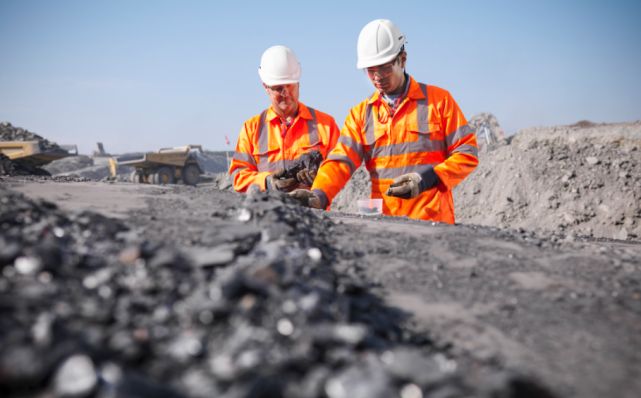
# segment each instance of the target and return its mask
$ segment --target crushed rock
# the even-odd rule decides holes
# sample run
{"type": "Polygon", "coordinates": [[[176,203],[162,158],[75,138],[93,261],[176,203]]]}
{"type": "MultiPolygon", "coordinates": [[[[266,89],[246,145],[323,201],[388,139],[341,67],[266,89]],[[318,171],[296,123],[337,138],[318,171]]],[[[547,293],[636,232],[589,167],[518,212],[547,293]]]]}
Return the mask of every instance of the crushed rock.
{"type": "Polygon", "coordinates": [[[31,200],[0,185],[0,309],[0,395],[5,396],[324,397],[446,396],[451,397],[518,397],[512,388],[515,378],[500,370],[490,370],[487,378],[472,377],[459,371],[438,349],[422,336],[416,336],[404,328],[403,314],[388,307],[368,290],[368,283],[353,270],[333,267],[335,252],[330,244],[333,224],[329,216],[303,208],[285,196],[250,191],[243,201],[212,214],[210,230],[189,247],[155,240],[131,229],[122,222],[92,212],[66,213],[47,201],[31,200]],[[239,213],[250,215],[238,221],[239,213]]]}
{"type": "Polygon", "coordinates": [[[584,121],[571,126],[540,127],[523,130],[499,146],[481,154],[479,167],[454,190],[457,222],[509,228],[519,228],[588,237],[637,240],[641,238],[641,122],[610,124],[596,124],[584,121]]]}

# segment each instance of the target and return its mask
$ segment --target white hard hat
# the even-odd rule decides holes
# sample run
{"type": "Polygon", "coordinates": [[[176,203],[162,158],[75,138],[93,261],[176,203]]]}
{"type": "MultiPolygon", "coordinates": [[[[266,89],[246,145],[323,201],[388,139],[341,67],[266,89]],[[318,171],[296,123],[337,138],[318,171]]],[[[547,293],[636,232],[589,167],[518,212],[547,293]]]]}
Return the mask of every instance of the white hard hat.
{"type": "Polygon", "coordinates": [[[399,54],[405,43],[405,37],[395,25],[390,20],[382,19],[377,19],[364,26],[359,35],[357,46],[357,68],[360,69],[381,65],[393,60],[399,54]]]}
{"type": "Polygon", "coordinates": [[[301,66],[296,56],[292,50],[282,45],[277,45],[269,48],[262,54],[260,65],[258,72],[261,79],[264,83],[271,86],[295,83],[299,83],[301,72],[301,66]]]}

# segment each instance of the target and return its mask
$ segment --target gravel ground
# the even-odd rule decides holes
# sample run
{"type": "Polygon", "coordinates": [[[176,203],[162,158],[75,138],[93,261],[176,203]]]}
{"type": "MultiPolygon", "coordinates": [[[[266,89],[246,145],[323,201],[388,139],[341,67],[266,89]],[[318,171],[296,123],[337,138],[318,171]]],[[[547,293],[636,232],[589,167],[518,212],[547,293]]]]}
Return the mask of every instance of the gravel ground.
{"type": "Polygon", "coordinates": [[[55,391],[70,357],[97,380],[88,391],[104,394],[107,389],[141,388],[143,397],[157,394],[149,388],[160,388],[168,396],[222,396],[415,397],[426,396],[463,397],[636,397],[641,389],[641,268],[641,246],[635,242],[564,238],[525,231],[476,226],[447,226],[390,217],[369,218],[341,213],[306,210],[277,196],[236,194],[207,185],[162,187],[119,183],[57,182],[42,178],[22,179],[8,178],[1,185],[28,194],[29,200],[3,190],[3,223],[16,219],[24,224],[3,228],[3,239],[16,241],[13,254],[4,256],[2,291],[2,359],[15,358],[14,348],[27,359],[50,355],[44,365],[26,376],[9,374],[0,385],[25,395],[55,391]],[[62,247],[62,261],[49,264],[38,256],[49,247],[62,247]],[[61,227],[68,242],[50,245],[45,230],[56,240],[61,227]],[[40,258],[36,272],[16,259],[40,258]],[[35,341],[41,323],[49,344],[35,341]],[[304,310],[307,300],[317,305],[313,316],[304,310]],[[389,367],[390,358],[402,358],[399,369],[389,367]],[[59,352],[53,349],[70,341],[81,341],[59,352]],[[39,200],[43,198],[59,203],[60,209],[39,200]],[[101,208],[120,219],[103,218],[101,208]],[[104,201],[90,200],[88,190],[104,201]],[[255,388],[272,392],[256,396],[255,388]],[[16,208],[29,216],[15,217],[16,208]]]}
{"type": "Polygon", "coordinates": [[[610,124],[593,124],[585,121],[576,125],[526,129],[520,132],[504,143],[487,152],[482,152],[478,169],[455,189],[454,194],[458,222],[560,233],[568,235],[637,240],[641,239],[641,122],[610,124]]]}

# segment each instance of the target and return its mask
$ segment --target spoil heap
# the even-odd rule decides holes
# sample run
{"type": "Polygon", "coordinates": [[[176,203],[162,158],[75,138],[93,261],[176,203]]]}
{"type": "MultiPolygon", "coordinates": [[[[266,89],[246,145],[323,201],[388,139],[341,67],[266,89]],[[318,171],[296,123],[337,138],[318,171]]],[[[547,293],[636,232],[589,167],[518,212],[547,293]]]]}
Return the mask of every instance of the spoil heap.
{"type": "Polygon", "coordinates": [[[468,121],[468,125],[476,132],[477,141],[480,151],[488,150],[503,142],[505,139],[505,134],[498,121],[494,115],[490,113],[482,113],[475,115],[468,121]]]}
{"type": "MultiPolygon", "coordinates": [[[[25,129],[14,126],[7,122],[2,122],[0,125],[0,141],[38,141],[38,145],[41,151],[67,152],[55,143],[45,139],[42,137],[25,129]]],[[[28,161],[21,160],[12,160],[7,156],[0,152],[0,175],[31,175],[50,176],[49,172],[35,164],[28,161]]]]}
{"type": "Polygon", "coordinates": [[[641,235],[641,132],[641,122],[613,124],[596,124],[584,121],[568,126],[530,128],[520,132],[494,149],[480,154],[480,163],[477,169],[454,190],[458,222],[551,232],[567,235],[622,239],[639,239],[641,235]]]}
{"type": "Polygon", "coordinates": [[[6,122],[2,122],[0,125],[0,141],[39,141],[41,149],[62,149],[56,143],[43,138],[39,135],[22,128],[13,126],[11,123],[6,122]]]}
{"type": "Polygon", "coordinates": [[[0,268],[0,392],[1,396],[148,397],[418,397],[426,395],[445,397],[515,397],[527,391],[537,397],[550,397],[534,384],[496,371],[491,379],[472,379],[458,372],[455,363],[403,327],[403,314],[384,306],[379,299],[368,292],[366,281],[358,277],[353,267],[338,269],[332,265],[335,254],[328,242],[333,226],[331,221],[280,197],[251,193],[241,206],[216,210],[209,228],[192,247],[175,247],[144,238],[120,222],[89,212],[67,215],[48,202],[32,201],[0,186],[0,268]]]}

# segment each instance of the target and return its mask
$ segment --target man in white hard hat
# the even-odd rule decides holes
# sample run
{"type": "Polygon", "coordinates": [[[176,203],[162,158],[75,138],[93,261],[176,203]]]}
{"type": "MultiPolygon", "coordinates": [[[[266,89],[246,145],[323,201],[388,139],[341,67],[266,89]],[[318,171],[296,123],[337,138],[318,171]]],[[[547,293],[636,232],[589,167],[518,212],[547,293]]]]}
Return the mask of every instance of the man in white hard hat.
{"type": "Polygon", "coordinates": [[[476,139],[463,114],[449,92],[438,87],[419,83],[405,71],[407,59],[405,36],[390,20],[378,19],[367,24],[359,34],[357,48],[357,68],[364,69],[376,91],[368,98],[353,108],[347,117],[338,142],[321,166],[311,190],[295,190],[291,195],[310,207],[326,208],[363,161],[370,175],[372,186],[371,198],[383,198],[383,214],[419,219],[455,223],[454,208],[451,190],[469,174],[478,164],[476,139]]]}
{"type": "Polygon", "coordinates": [[[242,127],[229,171],[235,191],[244,192],[254,184],[262,190],[274,190],[285,192],[298,188],[310,188],[316,174],[316,168],[297,168],[291,167],[303,155],[318,151],[324,159],[337,142],[340,132],[333,118],[327,114],[307,106],[299,101],[299,84],[301,73],[300,63],[292,50],[281,45],[268,48],[262,55],[258,73],[271,104],[269,108],[247,120],[242,127]],[[284,172],[295,168],[295,175],[289,175],[284,172]]]}

